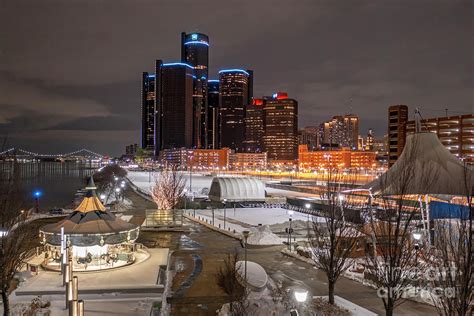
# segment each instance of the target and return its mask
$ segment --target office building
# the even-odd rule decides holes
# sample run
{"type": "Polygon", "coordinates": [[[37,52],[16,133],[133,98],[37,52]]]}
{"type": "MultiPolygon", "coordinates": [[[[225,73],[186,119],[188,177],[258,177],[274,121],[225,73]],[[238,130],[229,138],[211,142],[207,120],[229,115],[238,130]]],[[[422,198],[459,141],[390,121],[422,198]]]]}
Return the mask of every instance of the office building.
{"type": "Polygon", "coordinates": [[[309,151],[307,145],[299,145],[298,152],[298,161],[300,170],[333,169],[346,169],[359,170],[375,168],[378,166],[375,152],[354,150],[346,148],[335,150],[327,150],[309,151]]]}
{"type": "Polygon", "coordinates": [[[272,97],[265,100],[263,110],[264,135],[262,139],[263,143],[263,149],[267,154],[268,160],[275,164],[275,162],[290,163],[295,161],[298,157],[298,104],[296,100],[288,98],[287,93],[275,93],[272,97]]]}
{"type": "Polygon", "coordinates": [[[141,148],[152,151],[154,150],[155,134],[155,75],[144,71],[142,78],[142,91],[141,114],[141,131],[140,144],[141,148]]]}
{"type": "Polygon", "coordinates": [[[244,150],[244,146],[243,142],[245,134],[244,122],[246,106],[251,103],[252,95],[252,89],[253,75],[251,71],[239,69],[228,69],[219,71],[219,92],[220,124],[220,133],[219,148],[227,147],[239,152],[244,150]]]}
{"type": "Polygon", "coordinates": [[[391,105],[388,110],[388,151],[389,153],[388,158],[388,162],[390,168],[402,153],[405,144],[406,136],[406,124],[408,120],[408,106],[404,105],[391,105]]]}
{"type": "Polygon", "coordinates": [[[173,149],[165,149],[160,154],[160,160],[163,165],[177,167],[182,170],[187,170],[191,169],[196,170],[223,170],[228,168],[230,149],[226,148],[220,149],[196,149],[177,148],[173,149]]]}
{"type": "Polygon", "coordinates": [[[250,153],[257,153],[262,152],[262,138],[264,134],[263,114],[264,100],[262,99],[253,99],[251,104],[248,104],[245,109],[245,116],[244,123],[245,121],[244,146],[244,151],[250,153]]]}
{"type": "Polygon", "coordinates": [[[207,128],[207,144],[209,149],[215,149],[219,148],[219,114],[219,80],[208,80],[208,95],[207,128]]]}
{"type": "Polygon", "coordinates": [[[250,170],[265,170],[267,166],[267,155],[265,152],[257,153],[236,153],[234,152],[229,154],[229,168],[232,170],[239,170],[243,171],[250,170]]]}
{"type": "MultiPolygon", "coordinates": [[[[467,114],[463,115],[439,117],[420,120],[421,126],[421,131],[429,131],[437,134],[440,141],[451,153],[469,164],[474,164],[474,114],[467,114]]],[[[406,128],[406,134],[415,133],[415,120],[407,121],[406,128]]]]}
{"type": "Polygon", "coordinates": [[[208,86],[209,48],[209,38],[207,35],[200,33],[189,33],[181,32],[181,62],[185,63],[194,68],[193,87],[193,147],[198,148],[208,148],[208,86]]]}
{"type": "Polygon", "coordinates": [[[193,144],[193,80],[194,68],[184,63],[164,63],[157,59],[155,72],[156,78],[155,90],[157,115],[155,133],[155,156],[157,156],[159,151],[164,149],[179,148],[183,147],[187,148],[191,148],[193,144]]]}

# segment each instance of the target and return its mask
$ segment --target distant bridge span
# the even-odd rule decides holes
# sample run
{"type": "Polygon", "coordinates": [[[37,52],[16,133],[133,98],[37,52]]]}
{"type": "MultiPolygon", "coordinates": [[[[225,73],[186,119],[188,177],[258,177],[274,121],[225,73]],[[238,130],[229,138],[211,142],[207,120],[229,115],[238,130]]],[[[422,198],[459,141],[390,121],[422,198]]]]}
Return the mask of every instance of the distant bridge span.
{"type": "Polygon", "coordinates": [[[11,156],[15,155],[19,156],[23,156],[39,158],[71,158],[76,157],[89,158],[104,158],[103,155],[84,148],[75,151],[64,153],[48,154],[32,152],[21,148],[10,148],[6,150],[1,152],[0,153],[0,157],[11,156]]]}

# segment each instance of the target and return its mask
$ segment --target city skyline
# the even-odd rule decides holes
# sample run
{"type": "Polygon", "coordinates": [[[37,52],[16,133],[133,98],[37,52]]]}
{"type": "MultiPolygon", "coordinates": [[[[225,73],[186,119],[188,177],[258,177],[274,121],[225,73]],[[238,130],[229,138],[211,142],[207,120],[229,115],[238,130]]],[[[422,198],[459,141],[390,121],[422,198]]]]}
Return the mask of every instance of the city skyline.
{"type": "Polygon", "coordinates": [[[335,115],[354,113],[360,117],[360,134],[364,136],[368,128],[373,128],[376,138],[386,133],[386,114],[389,105],[406,103],[410,108],[410,120],[417,105],[425,118],[442,116],[446,107],[450,115],[472,113],[471,96],[472,71],[470,53],[470,2],[430,2],[429,7],[421,3],[374,3],[362,1],[348,4],[310,3],[288,4],[281,2],[271,6],[250,2],[230,7],[212,2],[205,3],[202,8],[192,5],[177,17],[167,18],[167,14],[176,10],[174,4],[165,3],[160,6],[148,1],[135,5],[129,2],[114,2],[113,15],[106,14],[110,6],[81,1],[74,4],[74,9],[54,1],[42,4],[33,4],[27,1],[6,2],[1,21],[2,29],[16,29],[10,34],[6,32],[1,52],[4,62],[0,66],[0,86],[3,90],[0,111],[0,131],[3,137],[8,133],[7,147],[16,146],[43,152],[58,152],[72,150],[90,145],[90,149],[118,156],[129,143],[139,143],[140,135],[139,126],[140,82],[143,70],[153,72],[153,60],[179,61],[179,32],[200,32],[210,36],[209,79],[216,79],[218,69],[239,68],[255,70],[254,95],[261,96],[284,90],[299,102],[299,127],[317,125],[335,115]],[[203,17],[198,26],[190,17],[193,13],[203,17]],[[213,7],[212,14],[206,10],[206,5],[213,7]],[[167,27],[153,27],[157,22],[167,27]],[[50,15],[53,6],[58,14],[50,15]],[[264,19],[260,13],[266,11],[264,19]]]}

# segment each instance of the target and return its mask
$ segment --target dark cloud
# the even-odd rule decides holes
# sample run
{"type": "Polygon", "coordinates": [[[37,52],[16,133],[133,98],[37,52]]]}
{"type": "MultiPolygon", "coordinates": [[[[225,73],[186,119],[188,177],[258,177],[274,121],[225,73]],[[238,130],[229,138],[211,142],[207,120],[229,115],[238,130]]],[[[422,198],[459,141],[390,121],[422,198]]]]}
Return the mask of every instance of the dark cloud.
{"type": "Polygon", "coordinates": [[[93,117],[79,118],[69,121],[55,125],[50,127],[44,128],[44,130],[57,130],[84,131],[121,131],[136,130],[137,122],[130,119],[130,118],[118,116],[109,116],[103,117],[91,116],[93,117]]]}
{"type": "Polygon", "coordinates": [[[154,59],[179,60],[180,31],[201,31],[211,36],[210,71],[214,77],[222,67],[243,67],[255,70],[255,95],[268,95],[275,91],[286,91],[300,103],[300,125],[314,125],[334,115],[352,111],[361,116],[361,135],[369,127],[375,128],[377,135],[385,134],[387,105],[403,103],[421,108],[425,117],[440,115],[446,107],[452,112],[472,112],[472,1],[420,0],[382,1],[248,0],[213,1],[99,0],[3,0],[0,14],[0,131],[10,130],[11,141],[25,146],[45,148],[54,139],[51,149],[71,150],[84,143],[84,138],[90,137],[97,151],[118,154],[127,143],[139,141],[140,81],[142,71],[153,70],[154,59]],[[71,125],[84,131],[59,132],[58,127],[71,129],[71,125]],[[98,130],[91,132],[86,123],[92,121],[98,130]]]}

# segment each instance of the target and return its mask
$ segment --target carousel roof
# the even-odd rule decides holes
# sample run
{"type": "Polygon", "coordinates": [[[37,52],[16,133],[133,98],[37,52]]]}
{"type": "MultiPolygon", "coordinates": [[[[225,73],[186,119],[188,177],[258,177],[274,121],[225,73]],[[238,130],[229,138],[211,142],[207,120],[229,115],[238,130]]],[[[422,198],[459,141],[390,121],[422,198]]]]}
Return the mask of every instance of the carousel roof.
{"type": "Polygon", "coordinates": [[[129,223],[118,218],[106,209],[97,197],[95,190],[96,190],[92,177],[92,175],[86,188],[88,190],[83,200],[77,208],[69,215],[64,219],[56,223],[45,225],[39,230],[46,233],[60,234],[63,226],[65,234],[110,234],[124,232],[135,229],[139,226],[137,225],[129,223]]]}

